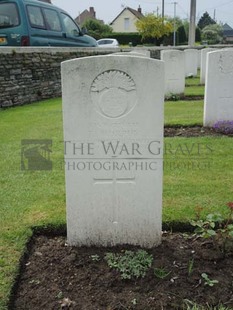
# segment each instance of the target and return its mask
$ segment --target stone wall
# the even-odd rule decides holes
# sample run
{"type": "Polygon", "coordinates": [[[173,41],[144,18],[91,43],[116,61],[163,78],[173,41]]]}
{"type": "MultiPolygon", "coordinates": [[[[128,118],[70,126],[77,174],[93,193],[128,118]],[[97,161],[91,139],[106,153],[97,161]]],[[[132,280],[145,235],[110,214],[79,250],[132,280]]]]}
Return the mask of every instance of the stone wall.
{"type": "MultiPolygon", "coordinates": [[[[61,86],[60,65],[62,61],[79,57],[94,56],[100,54],[99,50],[91,49],[43,48],[0,48],[0,107],[7,107],[25,104],[45,99],[61,96],[61,86]]],[[[101,51],[101,54],[105,54],[110,52],[101,51]]]]}
{"type": "MultiPolygon", "coordinates": [[[[50,98],[59,97],[61,96],[61,83],[60,66],[61,62],[66,60],[83,57],[110,54],[108,53],[121,52],[138,51],[143,48],[108,49],[92,48],[58,48],[50,47],[38,48],[34,47],[32,48],[26,47],[19,48],[7,47],[0,47],[0,108],[8,107],[30,103],[50,98]]],[[[149,48],[152,59],[153,58],[159,59],[161,49],[165,49],[165,47],[155,47],[153,48],[149,48]]],[[[188,47],[184,47],[179,47],[180,50],[188,47]]]]}

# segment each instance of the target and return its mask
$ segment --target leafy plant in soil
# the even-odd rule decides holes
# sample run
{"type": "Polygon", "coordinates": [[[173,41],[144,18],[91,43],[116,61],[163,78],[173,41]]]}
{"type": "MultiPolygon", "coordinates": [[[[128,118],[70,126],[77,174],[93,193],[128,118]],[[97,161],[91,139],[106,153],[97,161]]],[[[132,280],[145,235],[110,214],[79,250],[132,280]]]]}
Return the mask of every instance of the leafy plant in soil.
{"type": "Polygon", "coordinates": [[[127,250],[123,254],[107,253],[105,256],[107,263],[110,268],[114,268],[120,272],[122,280],[123,279],[130,279],[133,277],[139,278],[140,277],[145,277],[147,270],[151,267],[153,260],[153,256],[149,254],[144,250],[139,250],[136,252],[131,251],[127,250]]]}
{"type": "Polygon", "coordinates": [[[216,249],[220,250],[224,255],[229,252],[233,252],[233,226],[232,222],[233,218],[233,202],[227,202],[227,206],[229,209],[229,213],[227,221],[224,221],[223,216],[219,213],[212,214],[208,214],[204,220],[200,219],[200,216],[198,215],[198,219],[191,221],[191,225],[196,226],[195,233],[202,238],[211,239],[216,249]]]}
{"type": "Polygon", "coordinates": [[[220,282],[217,280],[211,280],[207,274],[206,273],[202,273],[201,275],[204,280],[205,280],[204,284],[209,286],[211,287],[220,282]]]}

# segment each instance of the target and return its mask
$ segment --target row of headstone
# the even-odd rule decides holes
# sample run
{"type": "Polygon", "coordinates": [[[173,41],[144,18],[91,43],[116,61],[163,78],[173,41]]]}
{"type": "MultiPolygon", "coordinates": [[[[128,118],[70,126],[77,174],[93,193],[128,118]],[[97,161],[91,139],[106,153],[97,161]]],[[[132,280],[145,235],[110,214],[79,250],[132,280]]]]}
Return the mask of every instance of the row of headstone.
{"type": "MultiPolygon", "coordinates": [[[[62,63],[62,85],[66,186],[67,224],[68,243],[72,245],[101,246],[111,246],[121,244],[131,244],[146,247],[152,247],[161,243],[162,217],[162,180],[163,136],[164,76],[170,75],[171,85],[178,85],[177,80],[173,78],[177,70],[177,63],[183,68],[185,52],[167,51],[162,53],[164,62],[133,54],[90,57],[67,61],[62,63]],[[166,68],[168,62],[171,69],[166,68]]],[[[225,120],[233,120],[233,50],[207,52],[207,62],[204,122],[205,126],[211,126],[218,121],[225,120]]],[[[182,79],[185,74],[182,70],[182,79]]]]}

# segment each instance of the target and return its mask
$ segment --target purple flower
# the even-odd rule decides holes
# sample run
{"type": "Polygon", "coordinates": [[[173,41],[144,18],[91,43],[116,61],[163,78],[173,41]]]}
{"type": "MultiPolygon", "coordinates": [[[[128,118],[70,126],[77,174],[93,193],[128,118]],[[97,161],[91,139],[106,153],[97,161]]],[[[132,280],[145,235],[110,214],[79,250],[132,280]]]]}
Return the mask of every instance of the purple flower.
{"type": "Polygon", "coordinates": [[[227,120],[225,121],[219,121],[214,124],[213,127],[217,132],[220,132],[226,134],[233,134],[233,120],[231,121],[232,120],[227,120]]]}

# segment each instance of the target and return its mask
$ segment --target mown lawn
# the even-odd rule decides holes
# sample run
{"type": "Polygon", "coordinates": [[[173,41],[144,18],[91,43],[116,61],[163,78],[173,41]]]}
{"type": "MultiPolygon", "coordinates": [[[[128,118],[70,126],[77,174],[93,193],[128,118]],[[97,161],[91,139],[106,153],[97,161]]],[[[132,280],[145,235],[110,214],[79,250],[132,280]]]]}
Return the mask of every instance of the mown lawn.
{"type": "MultiPolygon", "coordinates": [[[[63,158],[61,99],[54,99],[34,104],[0,111],[0,151],[1,157],[0,168],[1,172],[0,183],[0,299],[0,310],[5,309],[12,284],[17,273],[19,260],[23,252],[27,241],[32,232],[31,227],[51,225],[58,227],[65,224],[65,190],[64,169],[62,164],[63,158]],[[25,139],[52,139],[52,153],[51,157],[53,164],[53,171],[33,171],[21,170],[21,142],[25,139]]],[[[233,177],[232,164],[232,157],[233,147],[232,138],[224,137],[201,137],[197,138],[165,138],[164,170],[164,195],[163,202],[164,208],[163,221],[177,221],[186,222],[195,217],[195,210],[197,206],[203,207],[205,214],[215,211],[225,211],[225,203],[232,200],[232,181],[233,177]]],[[[202,125],[203,109],[203,101],[179,101],[165,103],[165,125],[202,125]]]]}

